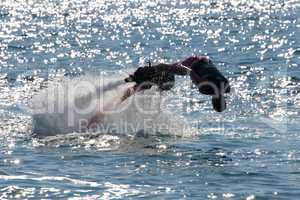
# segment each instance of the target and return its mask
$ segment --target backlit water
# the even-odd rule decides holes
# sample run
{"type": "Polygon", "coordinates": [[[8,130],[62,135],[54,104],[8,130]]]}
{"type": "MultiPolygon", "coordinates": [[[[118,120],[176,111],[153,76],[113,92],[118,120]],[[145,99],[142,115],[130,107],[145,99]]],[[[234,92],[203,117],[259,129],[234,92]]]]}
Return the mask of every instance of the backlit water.
{"type": "MultiPolygon", "coordinates": [[[[300,1],[294,0],[281,1],[239,0],[225,1],[165,1],[44,0],[0,0],[0,199],[57,199],[61,198],[82,199],[132,199],[136,198],[161,199],[298,199],[300,195],[300,127],[299,123],[300,55],[300,1]],[[231,82],[233,92],[227,97],[228,109],[221,114],[213,111],[208,97],[199,94],[191,85],[189,78],[178,77],[175,88],[163,95],[170,98],[167,104],[169,113],[158,118],[153,116],[153,124],[162,124],[168,121],[178,124],[188,124],[191,129],[161,134],[104,133],[100,134],[73,133],[42,138],[32,137],[32,113],[30,107],[34,96],[55,83],[84,77],[89,80],[101,74],[113,83],[133,68],[145,65],[149,59],[153,63],[178,61],[191,55],[208,55],[231,82]]],[[[125,121],[136,120],[136,112],[132,111],[118,116],[125,121]]]]}

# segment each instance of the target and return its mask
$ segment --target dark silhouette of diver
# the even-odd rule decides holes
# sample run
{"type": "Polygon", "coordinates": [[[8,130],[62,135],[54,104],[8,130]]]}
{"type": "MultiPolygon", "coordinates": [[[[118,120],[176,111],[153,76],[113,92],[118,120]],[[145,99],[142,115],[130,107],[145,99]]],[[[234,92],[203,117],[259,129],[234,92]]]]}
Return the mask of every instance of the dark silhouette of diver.
{"type": "MultiPolygon", "coordinates": [[[[212,96],[212,104],[215,111],[220,112],[224,111],[226,108],[226,102],[223,94],[230,92],[230,87],[228,79],[226,79],[209,58],[204,56],[192,56],[180,62],[170,64],[166,64],[162,63],[157,65],[152,65],[149,62],[149,66],[139,67],[135,72],[125,79],[125,82],[135,82],[135,85],[127,90],[121,99],[121,102],[136,93],[144,90],[149,89],[154,85],[158,86],[159,90],[170,90],[174,86],[175,82],[175,75],[184,76],[189,75],[192,81],[196,86],[200,93],[212,96]]],[[[100,112],[93,117],[93,118],[89,120],[89,127],[95,123],[99,123],[104,116],[104,114],[100,112]]]]}
{"type": "MultiPolygon", "coordinates": [[[[226,109],[226,103],[224,98],[224,94],[230,92],[229,82],[216,67],[211,60],[203,56],[199,57],[193,56],[184,60],[184,61],[172,64],[160,64],[152,66],[139,67],[132,75],[125,79],[126,82],[135,82],[136,84],[131,92],[134,92],[151,88],[153,85],[157,85],[160,90],[170,90],[174,86],[175,80],[175,75],[184,76],[189,75],[192,81],[198,88],[200,93],[212,96],[212,103],[213,107],[217,112],[221,112],[226,109]]],[[[124,99],[126,99],[128,95],[124,95],[124,99]]]]}

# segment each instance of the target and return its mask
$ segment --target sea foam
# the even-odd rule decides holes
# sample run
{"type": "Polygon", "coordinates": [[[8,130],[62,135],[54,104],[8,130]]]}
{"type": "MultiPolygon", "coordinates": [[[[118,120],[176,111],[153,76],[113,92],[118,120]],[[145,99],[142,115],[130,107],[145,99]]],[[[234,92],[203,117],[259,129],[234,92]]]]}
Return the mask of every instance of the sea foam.
{"type": "Polygon", "coordinates": [[[121,99],[127,89],[133,86],[133,83],[124,83],[123,77],[112,75],[111,76],[103,75],[99,76],[85,75],[80,77],[71,79],[66,78],[59,82],[51,82],[47,89],[42,90],[38,95],[34,96],[31,104],[33,112],[32,116],[33,122],[33,134],[39,137],[48,136],[78,132],[99,132],[105,134],[113,133],[116,134],[134,134],[143,132],[145,134],[156,134],[181,135],[191,133],[189,125],[183,117],[170,112],[163,104],[168,104],[167,100],[171,97],[169,93],[165,94],[158,92],[156,87],[146,91],[139,92],[122,102],[121,99]],[[103,117],[93,128],[87,127],[89,121],[98,113],[102,113],[103,117]]]}

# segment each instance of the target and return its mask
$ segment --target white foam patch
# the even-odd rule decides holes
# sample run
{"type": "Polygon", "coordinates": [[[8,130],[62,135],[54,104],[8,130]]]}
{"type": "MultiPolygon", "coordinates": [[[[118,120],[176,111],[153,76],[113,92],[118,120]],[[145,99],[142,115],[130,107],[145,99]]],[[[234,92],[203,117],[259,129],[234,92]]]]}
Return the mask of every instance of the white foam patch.
{"type": "Polygon", "coordinates": [[[164,94],[160,94],[155,88],[143,92],[139,92],[122,102],[121,99],[127,89],[133,86],[133,83],[126,83],[122,81],[124,77],[116,76],[93,76],[88,75],[73,79],[66,79],[58,83],[53,83],[47,88],[34,97],[32,101],[33,115],[33,133],[39,136],[50,136],[75,132],[85,132],[96,131],[106,134],[110,133],[119,134],[134,134],[142,132],[148,134],[162,134],[182,136],[193,134],[195,133],[189,126],[185,119],[177,113],[171,112],[163,106],[165,97],[171,98],[164,94]],[[100,112],[106,113],[99,123],[91,129],[87,129],[87,125],[91,118],[100,112]],[[110,111],[110,113],[105,112],[110,111]]]}

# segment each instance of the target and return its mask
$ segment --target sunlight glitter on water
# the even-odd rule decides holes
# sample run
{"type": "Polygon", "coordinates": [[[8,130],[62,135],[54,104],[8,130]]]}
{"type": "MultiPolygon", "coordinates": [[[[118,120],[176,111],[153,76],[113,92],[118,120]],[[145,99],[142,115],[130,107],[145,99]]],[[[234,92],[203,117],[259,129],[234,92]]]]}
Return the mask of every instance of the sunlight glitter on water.
{"type": "Polygon", "coordinates": [[[300,88],[299,55],[299,0],[280,1],[242,0],[226,1],[138,1],[68,0],[40,1],[36,0],[20,1],[2,0],[0,4],[0,143],[1,150],[0,163],[0,198],[114,198],[182,198],[242,199],[277,198],[296,199],[299,195],[299,123],[300,88]],[[192,54],[207,54],[230,80],[234,91],[228,98],[228,110],[221,114],[214,113],[207,97],[198,95],[198,91],[191,89],[191,83],[185,78],[178,77],[176,85],[169,96],[175,96],[166,107],[176,116],[184,118],[198,131],[192,137],[170,138],[165,136],[125,135],[83,135],[71,133],[65,136],[56,136],[40,139],[31,139],[32,120],[29,107],[32,97],[53,84],[69,79],[103,73],[108,76],[123,74],[129,69],[144,65],[150,59],[152,63],[177,61],[192,54]]]}

